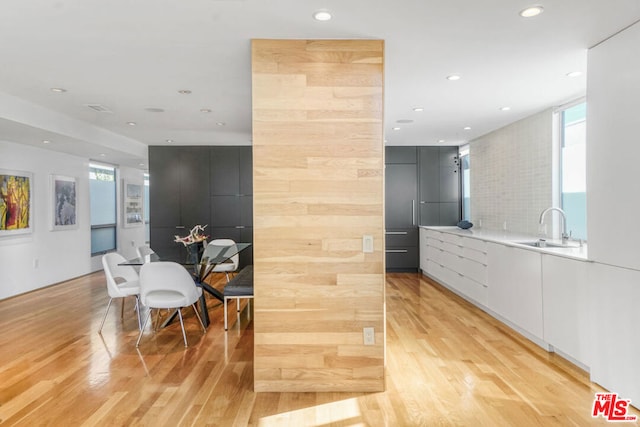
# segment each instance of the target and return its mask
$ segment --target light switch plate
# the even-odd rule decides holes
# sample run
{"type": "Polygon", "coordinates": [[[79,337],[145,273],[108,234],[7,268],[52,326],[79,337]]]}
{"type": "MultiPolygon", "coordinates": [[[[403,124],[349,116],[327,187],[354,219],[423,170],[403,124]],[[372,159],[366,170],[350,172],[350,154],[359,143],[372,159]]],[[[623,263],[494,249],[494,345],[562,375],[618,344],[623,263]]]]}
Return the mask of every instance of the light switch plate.
{"type": "Polygon", "coordinates": [[[373,236],[369,235],[363,235],[362,244],[362,249],[363,253],[373,253],[374,251],[373,236]]]}
{"type": "Polygon", "coordinates": [[[363,330],[363,335],[364,345],[375,345],[375,332],[373,327],[364,327],[363,330]]]}

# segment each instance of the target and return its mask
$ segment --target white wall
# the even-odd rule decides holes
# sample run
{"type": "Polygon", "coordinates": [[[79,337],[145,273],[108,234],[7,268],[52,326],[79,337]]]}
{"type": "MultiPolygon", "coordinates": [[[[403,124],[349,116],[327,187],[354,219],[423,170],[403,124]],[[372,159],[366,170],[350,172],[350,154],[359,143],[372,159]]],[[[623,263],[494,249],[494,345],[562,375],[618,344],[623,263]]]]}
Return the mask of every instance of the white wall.
{"type": "Polygon", "coordinates": [[[596,261],[640,270],[640,228],[638,219],[640,211],[640,196],[638,180],[638,160],[640,156],[640,146],[638,124],[640,113],[640,24],[636,24],[590,50],[588,56],[587,129],[587,221],[590,258],[596,261]]]}
{"type": "Polygon", "coordinates": [[[538,235],[539,216],[542,210],[552,205],[552,165],[553,115],[552,110],[548,109],[497,130],[470,142],[471,213],[473,225],[500,231],[506,221],[508,231],[533,235],[538,235]]]}
{"type": "MultiPolygon", "coordinates": [[[[88,166],[90,161],[84,158],[6,141],[0,141],[0,169],[25,171],[33,173],[33,230],[31,234],[0,237],[0,299],[23,293],[86,274],[101,269],[100,257],[91,258],[90,253],[90,223],[88,166]],[[78,178],[77,199],[78,210],[77,217],[79,228],[71,230],[55,231],[50,230],[51,216],[51,190],[50,178],[51,174],[71,176],[78,178]]],[[[125,257],[134,257],[135,249],[130,243],[144,245],[144,227],[122,229],[120,226],[118,232],[120,248],[125,257]]],[[[142,181],[142,171],[122,167],[121,175],[129,179],[142,181]]],[[[122,222],[121,213],[117,221],[122,222]]]]}

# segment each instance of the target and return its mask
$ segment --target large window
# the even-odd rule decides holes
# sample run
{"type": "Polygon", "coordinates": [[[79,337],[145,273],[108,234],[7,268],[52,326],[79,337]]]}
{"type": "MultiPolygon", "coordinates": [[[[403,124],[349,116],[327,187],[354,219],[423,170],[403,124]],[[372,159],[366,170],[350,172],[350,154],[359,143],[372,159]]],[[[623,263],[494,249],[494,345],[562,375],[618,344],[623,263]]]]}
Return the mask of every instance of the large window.
{"type": "Polygon", "coordinates": [[[104,165],[90,164],[89,174],[90,182],[90,202],[91,224],[91,251],[92,255],[97,255],[116,250],[117,210],[116,197],[116,171],[114,167],[104,165]]]}
{"type": "Polygon", "coordinates": [[[561,110],[561,206],[567,217],[567,230],[571,231],[573,238],[586,240],[587,236],[586,219],[586,102],[580,103],[561,110]]]}
{"type": "Polygon", "coordinates": [[[143,212],[144,216],[145,232],[145,240],[148,245],[150,242],[150,231],[149,208],[149,174],[145,172],[144,177],[144,199],[143,201],[144,205],[143,212]]]}
{"type": "Polygon", "coordinates": [[[464,220],[471,221],[470,200],[470,173],[469,150],[469,146],[467,145],[460,148],[460,160],[462,179],[462,219],[464,220]]]}

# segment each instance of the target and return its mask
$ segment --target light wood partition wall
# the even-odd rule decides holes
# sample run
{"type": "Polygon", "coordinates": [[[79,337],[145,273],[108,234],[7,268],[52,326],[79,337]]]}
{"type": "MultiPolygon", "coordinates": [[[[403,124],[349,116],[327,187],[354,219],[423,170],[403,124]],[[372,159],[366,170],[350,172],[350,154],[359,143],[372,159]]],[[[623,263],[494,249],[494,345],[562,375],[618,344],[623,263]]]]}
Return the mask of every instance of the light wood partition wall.
{"type": "Polygon", "coordinates": [[[253,40],[252,45],[253,103],[255,342],[254,355],[254,383],[256,391],[379,391],[384,389],[384,237],[383,85],[384,42],[379,40],[253,40]],[[365,327],[375,327],[375,344],[364,346],[363,331],[365,327]],[[374,253],[363,253],[363,235],[373,236],[374,253]]]}

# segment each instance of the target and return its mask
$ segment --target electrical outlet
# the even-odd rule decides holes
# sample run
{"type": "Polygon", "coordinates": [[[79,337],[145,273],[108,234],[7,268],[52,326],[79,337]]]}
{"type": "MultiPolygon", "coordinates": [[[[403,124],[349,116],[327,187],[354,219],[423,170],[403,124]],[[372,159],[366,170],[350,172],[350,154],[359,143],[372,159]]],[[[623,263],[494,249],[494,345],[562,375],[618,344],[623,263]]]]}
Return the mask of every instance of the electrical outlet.
{"type": "Polygon", "coordinates": [[[373,236],[369,235],[363,235],[362,242],[362,249],[363,253],[373,253],[374,251],[373,236]]]}
{"type": "Polygon", "coordinates": [[[373,327],[364,327],[363,330],[364,345],[374,345],[375,343],[375,332],[373,327]]]}

